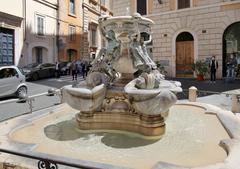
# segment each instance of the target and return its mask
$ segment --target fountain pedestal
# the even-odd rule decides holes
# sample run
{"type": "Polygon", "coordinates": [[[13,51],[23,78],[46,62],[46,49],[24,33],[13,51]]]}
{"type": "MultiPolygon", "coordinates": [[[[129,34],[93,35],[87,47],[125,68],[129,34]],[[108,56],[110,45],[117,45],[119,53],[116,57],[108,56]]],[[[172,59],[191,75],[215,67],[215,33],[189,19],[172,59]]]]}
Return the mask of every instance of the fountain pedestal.
{"type": "Polygon", "coordinates": [[[107,43],[107,48],[101,49],[95,60],[92,63],[92,69],[87,78],[86,83],[82,83],[74,87],[67,87],[63,88],[63,98],[69,105],[81,111],[76,116],[79,128],[83,130],[119,130],[133,132],[146,136],[155,136],[159,137],[165,133],[165,118],[167,117],[169,109],[177,100],[175,93],[182,91],[180,83],[167,81],[157,69],[156,65],[148,55],[145,44],[151,42],[151,26],[154,23],[150,19],[144,18],[137,14],[133,16],[115,17],[106,17],[100,18],[99,23],[100,30],[107,43]],[[143,34],[149,35],[149,39],[145,41],[143,34]]]}
{"type": "Polygon", "coordinates": [[[143,114],[136,111],[132,105],[126,93],[118,87],[114,87],[116,88],[109,89],[106,94],[102,107],[101,111],[96,111],[91,113],[85,112],[81,112],[76,115],[77,122],[80,129],[85,130],[119,130],[132,132],[147,136],[159,136],[163,135],[165,131],[165,127],[164,118],[160,114],[154,115],[143,114]]]}

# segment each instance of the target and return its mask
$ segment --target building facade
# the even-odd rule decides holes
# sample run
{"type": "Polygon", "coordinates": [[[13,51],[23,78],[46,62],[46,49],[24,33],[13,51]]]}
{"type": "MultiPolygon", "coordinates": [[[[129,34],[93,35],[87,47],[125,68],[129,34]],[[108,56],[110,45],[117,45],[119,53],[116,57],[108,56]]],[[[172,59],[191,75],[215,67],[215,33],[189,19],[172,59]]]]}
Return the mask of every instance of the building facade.
{"type": "Polygon", "coordinates": [[[0,65],[5,64],[24,66],[33,63],[53,63],[57,61],[92,60],[105,43],[101,37],[98,25],[99,16],[104,15],[113,15],[111,10],[112,0],[20,0],[16,2],[11,0],[5,2],[0,8],[0,65]]]}
{"type": "Polygon", "coordinates": [[[23,0],[24,25],[24,39],[23,44],[21,61],[21,65],[25,65],[33,63],[54,63],[57,59],[57,36],[58,32],[57,27],[57,15],[58,5],[57,0],[23,0]]]}
{"type": "Polygon", "coordinates": [[[88,61],[94,59],[96,55],[101,48],[101,47],[105,45],[104,41],[101,37],[98,25],[98,20],[99,16],[104,15],[113,15],[111,9],[112,4],[112,0],[83,0],[82,8],[83,14],[83,33],[81,46],[81,50],[83,58],[83,59],[88,61]]]}
{"type": "Polygon", "coordinates": [[[0,65],[18,65],[21,57],[22,48],[23,44],[23,14],[23,10],[22,1],[8,0],[9,1],[4,1],[4,5],[0,5],[0,65]]]}
{"type": "Polygon", "coordinates": [[[80,51],[81,47],[81,43],[82,25],[83,24],[82,19],[82,0],[59,0],[59,7],[58,14],[59,20],[58,25],[59,29],[58,50],[59,61],[73,61],[78,60],[83,57],[81,57],[81,53],[80,51]]]}
{"type": "Polygon", "coordinates": [[[208,60],[213,55],[215,55],[219,65],[217,72],[217,77],[220,78],[225,77],[227,73],[227,67],[230,56],[233,54],[239,65],[240,63],[240,1],[236,0],[232,1],[228,0],[125,0],[121,1],[113,0],[113,9],[114,15],[125,15],[129,12],[131,14],[137,12],[153,20],[155,24],[152,29],[153,37],[153,46],[152,53],[154,60],[160,61],[161,64],[165,66],[169,76],[174,77],[193,77],[194,74],[191,68],[192,63],[197,60],[208,60]]]}

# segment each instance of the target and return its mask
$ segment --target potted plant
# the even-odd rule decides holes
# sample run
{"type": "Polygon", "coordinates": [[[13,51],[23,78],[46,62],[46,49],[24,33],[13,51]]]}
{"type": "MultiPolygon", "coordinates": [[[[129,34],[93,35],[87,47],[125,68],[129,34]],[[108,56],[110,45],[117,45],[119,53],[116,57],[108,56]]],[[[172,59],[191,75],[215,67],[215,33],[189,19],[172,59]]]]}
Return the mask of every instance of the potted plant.
{"type": "Polygon", "coordinates": [[[192,64],[192,66],[193,72],[194,70],[197,76],[197,80],[201,81],[204,80],[205,75],[208,73],[208,65],[205,61],[197,60],[196,62],[192,64]]]}

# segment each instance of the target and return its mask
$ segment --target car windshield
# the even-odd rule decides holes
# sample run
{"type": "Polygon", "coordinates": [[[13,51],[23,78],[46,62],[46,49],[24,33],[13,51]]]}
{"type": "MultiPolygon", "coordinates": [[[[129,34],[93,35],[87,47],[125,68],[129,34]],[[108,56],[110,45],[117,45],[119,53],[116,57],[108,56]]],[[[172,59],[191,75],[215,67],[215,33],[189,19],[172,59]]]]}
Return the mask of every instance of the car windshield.
{"type": "Polygon", "coordinates": [[[36,63],[31,63],[33,64],[29,64],[25,66],[23,67],[25,68],[33,68],[38,66],[40,64],[36,63]]]}

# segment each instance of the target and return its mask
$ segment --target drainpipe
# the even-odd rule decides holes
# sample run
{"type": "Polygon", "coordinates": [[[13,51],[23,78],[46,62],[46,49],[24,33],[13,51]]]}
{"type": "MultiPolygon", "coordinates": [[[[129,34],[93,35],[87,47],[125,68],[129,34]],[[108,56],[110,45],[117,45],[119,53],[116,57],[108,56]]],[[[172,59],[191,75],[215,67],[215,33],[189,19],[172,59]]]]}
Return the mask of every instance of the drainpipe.
{"type": "Polygon", "coordinates": [[[23,30],[24,28],[23,33],[24,43],[26,40],[26,30],[27,32],[26,27],[27,22],[26,19],[26,11],[27,13],[26,9],[27,11],[26,4],[26,0],[22,0],[23,4],[23,12],[22,10],[23,14],[23,20],[24,18],[23,26],[23,30]]]}
{"type": "Polygon", "coordinates": [[[59,45],[59,41],[60,27],[60,21],[59,14],[60,16],[59,11],[59,0],[57,0],[57,18],[56,33],[56,39],[57,53],[57,60],[55,57],[55,61],[59,61],[59,56],[60,52],[59,45]]]}

